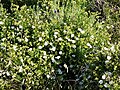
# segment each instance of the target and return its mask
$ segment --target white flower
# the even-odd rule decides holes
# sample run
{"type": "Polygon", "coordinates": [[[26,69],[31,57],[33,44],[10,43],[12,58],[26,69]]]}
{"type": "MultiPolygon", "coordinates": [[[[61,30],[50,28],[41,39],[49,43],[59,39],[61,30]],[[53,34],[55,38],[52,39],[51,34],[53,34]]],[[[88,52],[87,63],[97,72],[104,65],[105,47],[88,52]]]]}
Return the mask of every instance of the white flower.
{"type": "Polygon", "coordinates": [[[67,72],[68,72],[68,68],[66,64],[63,65],[66,70],[67,68],[67,72]]]}
{"type": "Polygon", "coordinates": [[[19,28],[17,27],[16,31],[19,31],[19,28]]]}
{"type": "Polygon", "coordinates": [[[42,57],[45,59],[48,57],[45,55],[42,57]]]}
{"type": "Polygon", "coordinates": [[[54,64],[56,62],[53,56],[51,59],[54,64]]]}
{"type": "Polygon", "coordinates": [[[107,59],[110,60],[112,58],[109,56],[107,56],[107,59]]]}
{"type": "Polygon", "coordinates": [[[70,40],[73,42],[71,43],[76,43],[76,41],[74,40],[70,40]]]}
{"type": "Polygon", "coordinates": [[[107,82],[106,84],[105,82],[104,87],[106,87],[107,89],[108,85],[107,82]]]}
{"type": "Polygon", "coordinates": [[[91,49],[92,47],[90,43],[89,43],[87,43],[87,47],[88,45],[91,49]]]}
{"type": "Polygon", "coordinates": [[[106,26],[108,30],[109,28],[110,30],[110,26],[106,26]]]}
{"type": "Polygon", "coordinates": [[[66,33],[68,31],[64,30],[63,32],[66,33]]]}
{"type": "Polygon", "coordinates": [[[16,74],[14,74],[13,73],[12,78],[15,78],[16,76],[16,74]]]}
{"type": "Polygon", "coordinates": [[[74,39],[79,40],[79,38],[77,37],[74,39]]]}
{"type": "Polygon", "coordinates": [[[1,73],[4,75],[6,72],[1,73]]]}
{"type": "Polygon", "coordinates": [[[27,49],[30,51],[32,51],[32,48],[27,49]]]}
{"type": "Polygon", "coordinates": [[[7,38],[2,38],[2,41],[5,41],[6,39],[7,38]]]}
{"type": "Polygon", "coordinates": [[[58,73],[61,74],[62,74],[62,72],[59,68],[58,70],[58,73]]]}
{"type": "Polygon", "coordinates": [[[114,45],[110,48],[112,52],[115,52],[115,49],[114,45]]]}
{"type": "Polygon", "coordinates": [[[108,72],[108,75],[111,76],[113,74],[110,72],[108,72]]]}
{"type": "Polygon", "coordinates": [[[16,27],[12,26],[11,25],[11,29],[14,29],[16,27]]]}
{"type": "Polygon", "coordinates": [[[60,37],[60,38],[57,39],[60,41],[64,40],[60,37]]]}
{"type": "Polygon", "coordinates": [[[114,28],[114,25],[111,25],[112,28],[114,28]]]}
{"type": "Polygon", "coordinates": [[[62,51],[59,51],[60,56],[62,53],[62,51]]]}
{"type": "Polygon", "coordinates": [[[106,77],[105,73],[102,77],[102,79],[105,79],[106,77]]]}
{"type": "Polygon", "coordinates": [[[62,65],[66,68],[68,68],[66,64],[62,65]]]}
{"type": "Polygon", "coordinates": [[[27,9],[28,12],[30,9],[27,9]]]}
{"type": "Polygon", "coordinates": [[[55,59],[60,59],[60,56],[56,56],[58,57],[55,57],[55,59]]]}
{"type": "Polygon", "coordinates": [[[25,36],[25,42],[28,42],[28,40],[25,36]]]}
{"type": "Polygon", "coordinates": [[[0,25],[4,24],[1,20],[0,22],[0,25]]]}
{"type": "Polygon", "coordinates": [[[21,57],[20,61],[23,63],[23,59],[21,57]]]}
{"type": "Polygon", "coordinates": [[[20,43],[22,40],[22,39],[18,37],[17,38],[17,39],[20,43]]]}
{"type": "Polygon", "coordinates": [[[50,75],[47,75],[48,80],[50,77],[50,75]]]}
{"type": "Polygon", "coordinates": [[[70,41],[72,40],[68,38],[67,40],[70,41]]]}
{"type": "Polygon", "coordinates": [[[34,85],[34,81],[32,81],[32,85],[34,85]]]}
{"type": "Polygon", "coordinates": [[[49,43],[52,47],[53,43],[52,42],[49,43]]]}
{"type": "MultiPolygon", "coordinates": [[[[21,32],[18,32],[17,35],[21,35],[21,32]]],[[[19,38],[21,37],[16,37],[19,38]]]]}
{"type": "Polygon", "coordinates": [[[46,35],[45,34],[45,32],[42,32],[42,36],[46,35]]]}
{"type": "Polygon", "coordinates": [[[2,71],[4,70],[0,70],[0,73],[4,72],[2,71]]]}
{"type": "Polygon", "coordinates": [[[84,57],[87,58],[87,55],[85,53],[84,57]]]}
{"type": "Polygon", "coordinates": [[[49,8],[47,5],[46,7],[47,11],[49,8]]]}
{"type": "Polygon", "coordinates": [[[44,51],[43,54],[46,55],[46,51],[44,51]]]}
{"type": "Polygon", "coordinates": [[[73,57],[75,57],[74,53],[72,56],[73,57]]]}
{"type": "Polygon", "coordinates": [[[32,73],[28,73],[28,75],[32,75],[32,73]]]}
{"type": "Polygon", "coordinates": [[[76,45],[71,46],[75,49],[76,47],[76,45]]]}
{"type": "Polygon", "coordinates": [[[110,80],[109,84],[113,84],[115,82],[111,81],[110,80]]]}
{"type": "Polygon", "coordinates": [[[55,51],[56,49],[56,47],[52,47],[52,49],[50,50],[55,51]]]}
{"type": "Polygon", "coordinates": [[[39,46],[38,49],[42,49],[42,46],[39,46]]]}
{"type": "Polygon", "coordinates": [[[92,36],[91,34],[91,38],[94,38],[93,34],[92,36]]]}
{"type": "Polygon", "coordinates": [[[78,31],[82,31],[82,29],[80,28],[78,28],[78,31]]]}
{"type": "Polygon", "coordinates": [[[69,39],[66,35],[65,38],[66,39],[68,40],[69,39]]]}
{"type": "Polygon", "coordinates": [[[12,37],[15,37],[15,34],[13,32],[12,37]]]}
{"type": "Polygon", "coordinates": [[[24,27],[20,25],[19,24],[19,28],[22,29],[24,27]]]}
{"type": "Polygon", "coordinates": [[[94,36],[92,35],[91,34],[90,39],[94,39],[94,36]]]}
{"type": "Polygon", "coordinates": [[[39,37],[39,41],[42,41],[42,37],[39,37]]]}
{"type": "Polygon", "coordinates": [[[104,47],[104,50],[107,50],[105,51],[110,50],[108,48],[104,47]]]}
{"type": "Polygon", "coordinates": [[[81,31],[82,34],[86,33],[84,32],[86,31],[81,31]]]}
{"type": "Polygon", "coordinates": [[[56,70],[52,69],[51,72],[54,72],[56,70]]]}
{"type": "Polygon", "coordinates": [[[32,25],[33,30],[34,28],[36,27],[32,25]]]}
{"type": "Polygon", "coordinates": [[[14,52],[15,51],[17,50],[17,46],[15,45],[13,45],[14,52]]]}
{"type": "Polygon", "coordinates": [[[57,38],[57,35],[52,35],[56,38],[57,38]]]}
{"type": "Polygon", "coordinates": [[[79,31],[83,34],[86,32],[80,28],[78,28],[78,32],[79,31]]]}
{"type": "Polygon", "coordinates": [[[74,36],[74,34],[71,34],[71,38],[75,37],[74,36]]]}
{"type": "Polygon", "coordinates": [[[23,70],[22,66],[20,66],[19,71],[19,72],[23,72],[23,70]]]}
{"type": "Polygon", "coordinates": [[[100,79],[99,84],[103,84],[103,80],[101,80],[100,79]]]}
{"type": "Polygon", "coordinates": [[[54,35],[57,35],[58,33],[59,32],[54,32],[54,35]]]}
{"type": "Polygon", "coordinates": [[[67,23],[64,23],[64,25],[67,25],[67,23]]]}
{"type": "Polygon", "coordinates": [[[7,76],[10,76],[10,73],[8,71],[6,72],[7,76]]]}
{"type": "Polygon", "coordinates": [[[104,45],[104,42],[102,42],[102,45],[104,45]]]}
{"type": "Polygon", "coordinates": [[[106,64],[110,62],[109,60],[106,60],[105,63],[106,64]]]}
{"type": "Polygon", "coordinates": [[[47,40],[44,44],[46,47],[48,44],[47,40]]]}

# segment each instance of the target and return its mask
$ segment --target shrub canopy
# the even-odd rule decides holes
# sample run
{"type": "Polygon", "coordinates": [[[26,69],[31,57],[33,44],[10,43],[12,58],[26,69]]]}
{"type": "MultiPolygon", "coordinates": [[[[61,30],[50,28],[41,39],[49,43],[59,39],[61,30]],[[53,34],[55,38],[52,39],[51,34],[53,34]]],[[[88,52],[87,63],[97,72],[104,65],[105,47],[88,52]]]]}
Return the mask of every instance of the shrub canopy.
{"type": "MultiPolygon", "coordinates": [[[[112,23],[112,19],[108,16],[106,21],[96,22],[96,18],[97,12],[89,16],[87,12],[86,13],[87,1],[85,0],[81,0],[77,1],[63,1],[62,4],[64,6],[59,6],[57,1],[46,1],[42,2],[44,7],[44,8],[37,7],[36,10],[26,6],[26,5],[22,6],[20,11],[17,6],[10,9],[15,11],[13,14],[7,13],[1,4],[0,10],[1,14],[0,15],[0,90],[18,89],[35,90],[33,89],[48,90],[82,90],[86,89],[89,90],[96,89],[94,90],[105,89],[109,89],[116,90],[120,89],[119,83],[120,75],[120,69],[119,71],[120,65],[120,50],[119,52],[120,46],[120,42],[115,43],[111,43],[111,34],[107,31],[113,27],[112,23]]],[[[15,5],[12,3],[13,7],[15,5]]]]}

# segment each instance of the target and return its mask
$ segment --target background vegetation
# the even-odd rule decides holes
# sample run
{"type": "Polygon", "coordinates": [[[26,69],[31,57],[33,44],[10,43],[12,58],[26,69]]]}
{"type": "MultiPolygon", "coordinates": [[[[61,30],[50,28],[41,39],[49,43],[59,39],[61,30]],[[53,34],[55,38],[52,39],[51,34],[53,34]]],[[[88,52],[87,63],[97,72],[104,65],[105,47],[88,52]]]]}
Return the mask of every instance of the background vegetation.
{"type": "Polygon", "coordinates": [[[120,24],[119,1],[99,0],[37,0],[1,0],[0,9],[0,89],[3,90],[119,90],[120,88],[120,30],[119,32],[120,24]]]}

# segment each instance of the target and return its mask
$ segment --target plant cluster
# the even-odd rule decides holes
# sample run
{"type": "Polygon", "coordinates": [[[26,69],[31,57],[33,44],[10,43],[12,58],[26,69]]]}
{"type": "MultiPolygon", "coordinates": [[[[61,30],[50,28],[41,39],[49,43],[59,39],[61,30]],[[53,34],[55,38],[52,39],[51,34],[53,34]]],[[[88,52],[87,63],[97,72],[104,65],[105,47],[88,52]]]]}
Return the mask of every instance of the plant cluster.
{"type": "Polygon", "coordinates": [[[88,2],[86,10],[88,12],[88,16],[89,15],[96,13],[97,13],[95,18],[96,18],[95,24],[97,22],[104,22],[102,23],[106,22],[108,25],[107,29],[109,33],[110,35],[111,33],[111,42],[115,44],[116,42],[117,44],[120,39],[120,34],[119,30],[120,26],[119,28],[120,24],[119,20],[120,14],[120,7],[119,5],[120,1],[118,0],[87,0],[87,4],[88,2]]]}
{"type": "Polygon", "coordinates": [[[103,22],[95,22],[97,13],[95,13],[89,16],[86,11],[87,5],[87,0],[70,1],[62,0],[54,1],[42,1],[44,8],[36,7],[36,10],[29,7],[25,5],[21,7],[21,10],[18,10],[18,8],[14,8],[14,14],[13,16],[5,10],[1,4],[0,11],[0,89],[3,90],[63,90],[104,90],[108,89],[113,90],[119,90],[120,88],[120,42],[115,43],[111,43],[111,33],[107,32],[113,27],[112,23],[113,19],[109,17],[107,21],[103,23],[103,22]]]}

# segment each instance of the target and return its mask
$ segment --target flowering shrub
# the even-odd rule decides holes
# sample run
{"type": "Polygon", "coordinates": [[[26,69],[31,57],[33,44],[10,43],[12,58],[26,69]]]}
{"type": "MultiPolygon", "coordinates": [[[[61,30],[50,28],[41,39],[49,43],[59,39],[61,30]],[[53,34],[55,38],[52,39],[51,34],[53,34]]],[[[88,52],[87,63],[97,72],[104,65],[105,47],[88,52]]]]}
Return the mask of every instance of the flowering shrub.
{"type": "MultiPolygon", "coordinates": [[[[114,45],[109,42],[111,38],[106,28],[106,24],[98,23],[94,24],[95,20],[95,15],[91,15],[89,18],[85,10],[86,1],[80,0],[79,2],[73,1],[72,3],[68,3],[68,6],[64,7],[58,7],[56,2],[48,2],[51,6],[50,11],[43,11],[38,7],[36,11],[32,9],[25,6],[21,7],[21,11],[16,10],[14,13],[14,16],[11,16],[5,12],[5,11],[1,6],[0,9],[1,11],[0,18],[0,66],[1,64],[0,71],[0,89],[5,90],[14,89],[12,90],[21,89],[32,90],[36,89],[41,90],[82,90],[87,89],[91,90],[93,89],[97,90],[102,89],[116,89],[116,90],[120,88],[119,84],[120,79],[119,70],[120,66],[119,61],[120,56],[119,53],[119,44],[114,45]]],[[[44,7],[47,8],[47,6],[44,7]]]]}

